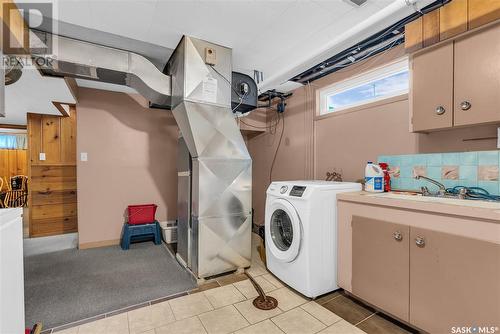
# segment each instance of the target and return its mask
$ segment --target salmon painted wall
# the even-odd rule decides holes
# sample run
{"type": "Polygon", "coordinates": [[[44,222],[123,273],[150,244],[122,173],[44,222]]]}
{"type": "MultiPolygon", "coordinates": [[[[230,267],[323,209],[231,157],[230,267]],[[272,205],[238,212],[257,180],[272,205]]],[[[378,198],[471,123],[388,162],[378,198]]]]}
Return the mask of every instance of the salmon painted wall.
{"type": "MultiPolygon", "coordinates": [[[[293,92],[293,96],[288,100],[284,118],[284,129],[282,141],[277,153],[271,180],[325,179],[327,171],[341,171],[345,181],[354,181],[363,178],[366,161],[371,160],[376,161],[378,155],[425,153],[496,149],[496,140],[463,141],[464,139],[496,136],[497,126],[493,125],[444,131],[427,134],[414,134],[409,132],[409,104],[407,95],[397,97],[324,116],[317,116],[316,96],[319,89],[392,61],[405,55],[401,46],[385,53],[327,76],[293,92]]],[[[254,222],[264,224],[265,192],[270,182],[269,172],[279,139],[283,122],[281,122],[274,134],[268,132],[248,140],[248,147],[253,159],[253,204],[255,211],[254,222]]],[[[267,111],[268,126],[274,117],[275,112],[267,111]]]]}
{"type": "Polygon", "coordinates": [[[79,88],[77,142],[78,161],[77,166],[79,243],[83,248],[117,243],[120,237],[126,208],[129,204],[156,203],[158,207],[156,218],[161,221],[176,219],[177,185],[176,158],[178,129],[172,114],[163,110],[148,109],[142,96],[83,88],[79,88]],[[80,152],[88,152],[88,161],[80,161],[80,152]]]}

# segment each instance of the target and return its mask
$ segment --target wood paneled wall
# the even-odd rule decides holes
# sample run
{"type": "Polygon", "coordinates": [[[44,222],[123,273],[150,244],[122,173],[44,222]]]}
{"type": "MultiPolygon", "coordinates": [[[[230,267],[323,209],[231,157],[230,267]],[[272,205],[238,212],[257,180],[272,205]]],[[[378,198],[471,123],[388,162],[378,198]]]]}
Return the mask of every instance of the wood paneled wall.
{"type": "Polygon", "coordinates": [[[77,196],[76,173],[76,107],[71,107],[69,117],[34,114],[28,114],[28,132],[29,182],[30,186],[29,199],[29,213],[30,237],[35,237],[77,232],[77,196]],[[40,153],[45,153],[45,160],[40,160],[40,153]]]}
{"type": "Polygon", "coordinates": [[[34,114],[28,114],[28,123],[29,145],[28,143],[29,156],[31,165],[63,165],[76,166],[76,108],[72,107],[70,111],[70,117],[65,117],[48,115],[34,114]],[[45,160],[40,160],[40,153],[45,153],[45,160]]]}
{"type": "MultiPolygon", "coordinates": [[[[4,179],[4,181],[8,182],[9,178],[16,175],[27,175],[27,150],[4,149],[0,149],[0,177],[4,179]]],[[[3,187],[6,187],[5,183],[3,187]]]]}

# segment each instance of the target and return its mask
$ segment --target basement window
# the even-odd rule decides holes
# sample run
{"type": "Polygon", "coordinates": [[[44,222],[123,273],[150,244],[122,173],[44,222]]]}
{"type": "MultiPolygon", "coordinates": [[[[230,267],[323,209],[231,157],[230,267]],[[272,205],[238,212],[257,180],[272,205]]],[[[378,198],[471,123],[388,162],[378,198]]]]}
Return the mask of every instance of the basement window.
{"type": "Polygon", "coordinates": [[[388,98],[408,93],[409,85],[409,71],[408,60],[405,56],[405,58],[370,71],[361,74],[355,77],[339,82],[327,87],[320,92],[320,114],[322,115],[370,103],[388,98]]]}

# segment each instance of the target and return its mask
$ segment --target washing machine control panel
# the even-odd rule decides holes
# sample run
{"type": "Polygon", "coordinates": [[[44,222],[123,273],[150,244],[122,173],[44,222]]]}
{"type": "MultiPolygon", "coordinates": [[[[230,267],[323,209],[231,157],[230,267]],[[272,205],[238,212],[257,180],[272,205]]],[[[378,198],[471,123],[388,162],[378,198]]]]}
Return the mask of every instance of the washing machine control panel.
{"type": "Polygon", "coordinates": [[[303,194],[306,189],[306,187],[304,186],[293,186],[291,190],[289,195],[292,196],[298,197],[302,197],[303,194]]]}

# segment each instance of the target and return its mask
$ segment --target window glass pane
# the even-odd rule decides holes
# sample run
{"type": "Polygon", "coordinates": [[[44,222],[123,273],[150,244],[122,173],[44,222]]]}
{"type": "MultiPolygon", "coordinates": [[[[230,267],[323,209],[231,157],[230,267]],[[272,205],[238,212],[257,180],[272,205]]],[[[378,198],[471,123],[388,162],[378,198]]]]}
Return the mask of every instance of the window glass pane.
{"type": "Polygon", "coordinates": [[[332,112],[344,108],[359,105],[383,98],[405,93],[408,91],[409,83],[409,73],[407,69],[386,76],[348,89],[340,92],[331,94],[327,96],[327,108],[326,112],[332,112]]]}
{"type": "Polygon", "coordinates": [[[6,135],[0,134],[0,149],[16,149],[17,147],[17,141],[16,136],[12,135],[6,135]]]}
{"type": "Polygon", "coordinates": [[[385,78],[383,78],[374,82],[375,90],[375,97],[380,97],[390,95],[394,95],[400,93],[407,92],[409,85],[409,73],[407,70],[402,72],[394,74],[385,78]]]}

